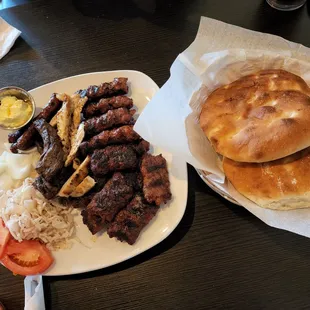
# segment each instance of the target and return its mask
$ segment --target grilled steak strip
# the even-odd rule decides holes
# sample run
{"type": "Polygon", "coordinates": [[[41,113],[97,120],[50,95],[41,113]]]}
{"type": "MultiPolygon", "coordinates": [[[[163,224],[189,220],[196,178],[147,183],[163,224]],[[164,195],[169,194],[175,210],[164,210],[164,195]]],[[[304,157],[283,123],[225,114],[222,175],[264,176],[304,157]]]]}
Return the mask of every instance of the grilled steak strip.
{"type": "Polygon", "coordinates": [[[43,196],[47,199],[52,199],[56,196],[60,189],[66,181],[72,174],[73,172],[73,168],[71,167],[66,167],[61,170],[59,174],[58,174],[49,182],[45,180],[42,176],[38,176],[35,180],[33,184],[33,185],[38,191],[42,193],[43,196]]]}
{"type": "Polygon", "coordinates": [[[48,123],[43,119],[39,119],[33,123],[36,129],[41,136],[44,144],[43,152],[37,165],[36,170],[47,182],[51,182],[56,175],[61,171],[64,165],[64,153],[61,141],[59,137],[55,128],[54,128],[48,123]]]}
{"type": "Polygon", "coordinates": [[[114,144],[118,144],[131,143],[140,140],[141,138],[133,129],[133,125],[126,125],[121,127],[110,130],[106,130],[95,136],[91,138],[88,142],[84,142],[80,144],[79,150],[82,156],[86,156],[89,153],[96,149],[104,147],[108,145],[114,144]]]}
{"type": "Polygon", "coordinates": [[[103,131],[104,130],[111,128],[115,126],[131,124],[133,123],[133,118],[131,117],[135,114],[135,110],[129,110],[126,108],[119,108],[114,110],[110,110],[106,113],[98,117],[94,117],[85,121],[84,126],[85,133],[88,135],[92,135],[97,134],[103,131]]]}
{"type": "Polygon", "coordinates": [[[59,190],[59,188],[58,186],[46,181],[42,176],[38,176],[35,180],[33,184],[33,185],[46,199],[50,199],[54,198],[57,194],[59,190]]]}
{"type": "Polygon", "coordinates": [[[136,195],[131,201],[126,208],[122,210],[117,214],[115,219],[109,226],[107,232],[110,238],[115,237],[121,241],[125,241],[132,246],[136,241],[139,235],[142,230],[152,219],[156,214],[159,208],[159,207],[155,205],[151,205],[144,203],[142,195],[136,195]]]}
{"type": "Polygon", "coordinates": [[[121,173],[117,172],[112,177],[106,184],[100,192],[96,194],[86,209],[82,211],[83,223],[88,227],[92,234],[96,234],[98,232],[103,228],[105,224],[112,222],[115,216],[120,210],[126,206],[131,199],[134,193],[133,188],[126,183],[125,177],[121,173]]]}
{"type": "Polygon", "coordinates": [[[117,95],[122,95],[127,94],[128,91],[127,78],[119,77],[120,78],[116,78],[111,82],[107,83],[103,83],[98,86],[92,85],[87,88],[86,92],[86,96],[91,99],[96,98],[105,97],[109,97],[117,95]]]}
{"type": "Polygon", "coordinates": [[[30,148],[34,144],[36,137],[36,130],[34,125],[34,121],[41,119],[45,119],[48,123],[61,107],[62,103],[56,96],[58,94],[53,93],[48,103],[38,115],[34,119],[27,127],[23,133],[23,129],[14,132],[9,135],[9,142],[14,144],[11,145],[11,150],[14,154],[18,152],[18,150],[26,150],[30,148]]]}
{"type": "Polygon", "coordinates": [[[115,97],[107,98],[103,98],[98,102],[92,102],[87,105],[83,114],[84,114],[85,118],[89,118],[93,116],[102,114],[107,112],[108,110],[120,108],[124,108],[131,109],[133,106],[133,101],[131,98],[124,96],[113,96],[115,97]]]}
{"type": "Polygon", "coordinates": [[[160,205],[167,202],[171,197],[170,185],[168,172],[165,158],[161,155],[153,156],[149,154],[145,154],[142,159],[141,167],[141,171],[143,178],[143,191],[145,199],[150,203],[154,203],[159,206],[160,205]]]}

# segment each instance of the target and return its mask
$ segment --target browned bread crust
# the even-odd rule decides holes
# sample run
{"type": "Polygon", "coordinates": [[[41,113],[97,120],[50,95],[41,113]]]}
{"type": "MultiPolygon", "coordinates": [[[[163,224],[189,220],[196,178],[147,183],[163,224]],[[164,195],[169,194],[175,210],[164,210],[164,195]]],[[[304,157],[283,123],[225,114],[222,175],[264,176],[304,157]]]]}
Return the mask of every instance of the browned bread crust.
{"type": "Polygon", "coordinates": [[[223,168],[226,176],[235,188],[240,193],[260,206],[266,208],[280,210],[287,210],[310,207],[310,147],[304,150],[284,158],[275,161],[264,163],[241,163],[224,158],[223,163],[223,168]]]}
{"type": "Polygon", "coordinates": [[[251,75],[245,76],[234,82],[216,89],[207,99],[203,105],[200,117],[200,125],[209,140],[217,152],[224,156],[239,162],[265,162],[275,160],[292,154],[310,146],[310,89],[304,80],[298,76],[283,70],[264,70],[251,75]]]}

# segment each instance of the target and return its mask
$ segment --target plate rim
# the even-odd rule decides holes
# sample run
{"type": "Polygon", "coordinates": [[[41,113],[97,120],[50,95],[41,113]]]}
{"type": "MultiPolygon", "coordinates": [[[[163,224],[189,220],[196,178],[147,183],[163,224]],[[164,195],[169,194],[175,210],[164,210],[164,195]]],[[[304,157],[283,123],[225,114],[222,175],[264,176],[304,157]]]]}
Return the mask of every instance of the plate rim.
{"type": "MultiPolygon", "coordinates": [[[[47,276],[51,277],[58,276],[67,276],[79,274],[83,274],[88,272],[92,272],[98,270],[105,269],[131,259],[147,251],[156,246],[166,239],[175,230],[182,220],[184,216],[187,207],[188,197],[188,169],[187,164],[185,161],[182,163],[184,166],[184,178],[183,182],[185,182],[184,186],[186,191],[184,199],[184,206],[181,211],[179,219],[177,220],[167,234],[165,235],[153,244],[146,246],[143,250],[138,253],[134,253],[131,255],[114,262],[109,263],[102,267],[96,268],[88,268],[88,269],[75,272],[57,273],[49,274],[49,270],[47,270],[47,273],[43,273],[42,276],[47,276]]],[[[157,93],[159,87],[155,81],[151,77],[144,73],[140,71],[136,70],[127,70],[121,69],[123,70],[98,71],[85,73],[70,76],[46,83],[30,90],[29,89],[29,94],[39,90],[44,87],[49,86],[55,83],[64,81],[69,80],[73,78],[100,74],[123,73],[125,74],[132,73],[140,75],[144,78],[146,78],[151,81],[157,93]]],[[[170,152],[166,152],[168,153],[173,156],[170,152]]]]}
{"type": "Polygon", "coordinates": [[[156,86],[158,92],[159,88],[159,87],[157,84],[151,77],[144,73],[140,71],[136,70],[130,70],[123,69],[119,70],[114,70],[104,71],[100,71],[85,73],[69,76],[53,81],[47,83],[36,87],[27,91],[30,93],[36,91],[43,87],[48,86],[57,82],[61,82],[72,78],[85,76],[89,75],[93,75],[105,73],[128,72],[137,73],[146,77],[151,80],[154,85],[156,86]]]}
{"type": "Polygon", "coordinates": [[[205,177],[206,174],[210,174],[210,173],[201,169],[195,168],[196,171],[200,177],[209,188],[226,200],[236,205],[240,206],[242,205],[238,202],[232,197],[218,188],[215,183],[205,177]]]}

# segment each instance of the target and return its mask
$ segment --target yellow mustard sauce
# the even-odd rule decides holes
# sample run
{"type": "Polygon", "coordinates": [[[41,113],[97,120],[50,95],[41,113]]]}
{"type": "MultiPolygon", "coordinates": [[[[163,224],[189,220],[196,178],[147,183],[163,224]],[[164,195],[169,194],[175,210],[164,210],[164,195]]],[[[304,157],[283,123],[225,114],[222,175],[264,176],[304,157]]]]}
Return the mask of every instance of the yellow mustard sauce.
{"type": "Polygon", "coordinates": [[[27,100],[18,99],[17,97],[13,96],[4,96],[0,98],[0,124],[6,127],[20,127],[28,121],[32,114],[33,108],[31,102],[27,100]]]}

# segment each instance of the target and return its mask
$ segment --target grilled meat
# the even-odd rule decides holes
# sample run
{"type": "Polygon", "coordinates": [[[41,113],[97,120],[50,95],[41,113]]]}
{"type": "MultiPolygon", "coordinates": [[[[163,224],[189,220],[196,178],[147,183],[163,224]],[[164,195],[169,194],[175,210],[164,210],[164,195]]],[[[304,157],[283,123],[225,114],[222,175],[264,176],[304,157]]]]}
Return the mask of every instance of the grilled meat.
{"type": "Polygon", "coordinates": [[[48,123],[56,113],[60,109],[62,102],[57,98],[55,93],[53,93],[48,103],[38,115],[34,118],[33,122],[29,123],[25,129],[21,129],[13,133],[9,134],[9,142],[12,143],[11,148],[12,153],[16,153],[20,150],[26,150],[30,148],[35,142],[37,133],[36,129],[34,125],[34,121],[41,119],[45,119],[48,123]]]}
{"type": "Polygon", "coordinates": [[[158,206],[154,205],[150,205],[143,202],[143,197],[140,195],[136,195],[131,201],[126,208],[122,210],[117,214],[115,219],[109,226],[107,232],[110,238],[115,237],[121,241],[125,241],[132,246],[136,241],[139,235],[142,230],[152,219],[156,214],[159,208],[158,206]]]}
{"type": "Polygon", "coordinates": [[[137,168],[139,163],[137,155],[134,149],[131,145],[118,145],[114,146],[109,146],[103,149],[95,150],[91,158],[91,170],[93,174],[97,176],[101,176],[113,171],[119,171],[127,169],[133,169],[137,168]]]}
{"type": "Polygon", "coordinates": [[[39,154],[41,155],[43,152],[43,146],[44,148],[43,143],[43,141],[40,139],[35,141],[35,145],[39,154]]]}
{"type": "Polygon", "coordinates": [[[34,124],[32,123],[24,133],[18,138],[17,142],[13,143],[10,147],[11,152],[14,153],[18,153],[18,150],[26,150],[33,146],[34,141],[37,139],[37,133],[34,124]]]}
{"type": "Polygon", "coordinates": [[[104,130],[111,128],[115,126],[131,124],[133,124],[134,121],[132,117],[134,115],[135,111],[136,110],[129,110],[126,108],[119,108],[114,110],[110,110],[106,113],[98,117],[94,117],[85,121],[84,128],[86,134],[91,135],[97,134],[103,131],[104,130]]]}
{"type": "Polygon", "coordinates": [[[47,199],[53,199],[58,193],[61,188],[68,178],[72,175],[73,171],[73,167],[67,167],[62,169],[59,173],[59,174],[55,175],[51,181],[46,181],[42,176],[38,176],[35,180],[33,184],[36,189],[47,199]]]}
{"type": "Polygon", "coordinates": [[[15,143],[18,139],[29,127],[32,123],[33,122],[29,122],[28,124],[17,130],[8,134],[8,142],[11,143],[15,143]]]}
{"type": "Polygon", "coordinates": [[[79,149],[82,156],[86,156],[87,154],[91,152],[95,149],[101,148],[108,145],[115,144],[131,143],[141,139],[141,138],[133,129],[133,125],[126,125],[121,127],[110,130],[106,130],[95,136],[91,138],[88,142],[84,142],[80,145],[79,149]]]}
{"type": "Polygon", "coordinates": [[[119,95],[123,95],[127,93],[128,91],[128,87],[127,82],[128,78],[124,78],[120,77],[121,78],[116,78],[111,82],[107,83],[103,83],[98,86],[93,85],[88,87],[86,91],[86,96],[89,98],[94,99],[92,98],[109,97],[119,95]]]}
{"type": "Polygon", "coordinates": [[[128,204],[134,193],[132,187],[127,184],[125,178],[121,173],[117,172],[112,177],[105,185],[103,189],[98,193],[94,197],[86,209],[82,211],[83,223],[88,226],[89,230],[94,234],[98,232],[103,228],[106,223],[111,223],[117,213],[128,204]]]}
{"type": "Polygon", "coordinates": [[[103,98],[98,102],[92,102],[87,105],[83,114],[84,114],[85,118],[89,118],[93,116],[98,115],[105,113],[109,110],[120,108],[124,108],[131,109],[133,106],[133,101],[131,98],[124,96],[113,96],[115,97],[107,98],[103,98]]]}
{"type": "Polygon", "coordinates": [[[104,186],[107,182],[109,180],[110,176],[106,176],[108,175],[97,177],[99,176],[94,176],[91,172],[91,177],[95,180],[96,184],[95,185],[91,191],[92,192],[96,192],[94,193],[101,191],[104,186]]]}
{"type": "Polygon", "coordinates": [[[46,199],[50,199],[54,198],[57,194],[59,190],[59,186],[46,181],[42,176],[38,176],[35,180],[33,184],[33,185],[46,199]]]}
{"type": "Polygon", "coordinates": [[[64,153],[60,139],[57,134],[57,131],[48,123],[43,119],[39,119],[34,122],[35,129],[38,131],[42,138],[44,146],[43,152],[37,165],[36,170],[47,182],[51,182],[54,177],[61,171],[64,165],[64,153]]]}
{"type": "Polygon", "coordinates": [[[144,140],[142,140],[137,144],[132,144],[132,145],[134,148],[136,152],[139,156],[141,156],[145,153],[149,151],[150,145],[150,143],[144,140]]]}
{"type": "Polygon", "coordinates": [[[143,178],[143,190],[144,196],[149,203],[154,203],[159,206],[160,205],[167,202],[171,197],[170,185],[168,172],[165,158],[161,155],[153,156],[149,154],[145,154],[142,159],[141,167],[141,171],[143,178]]]}
{"type": "Polygon", "coordinates": [[[143,154],[149,150],[149,143],[143,140],[137,145],[131,144],[108,146],[103,149],[99,149],[94,151],[91,158],[91,170],[94,176],[102,176],[111,172],[125,170],[127,169],[130,170],[137,168],[139,164],[139,158],[138,156],[143,154]]]}
{"type": "Polygon", "coordinates": [[[96,193],[94,192],[90,192],[81,197],[76,198],[70,197],[58,197],[57,199],[59,203],[65,206],[71,206],[75,208],[84,209],[87,207],[87,206],[91,201],[96,193]]]}
{"type": "Polygon", "coordinates": [[[136,172],[122,172],[123,176],[124,175],[127,185],[133,188],[135,192],[142,192],[143,184],[142,174],[138,171],[134,171],[136,172]]]}

